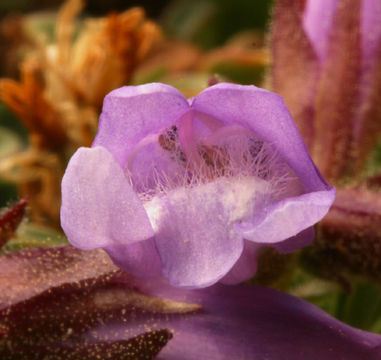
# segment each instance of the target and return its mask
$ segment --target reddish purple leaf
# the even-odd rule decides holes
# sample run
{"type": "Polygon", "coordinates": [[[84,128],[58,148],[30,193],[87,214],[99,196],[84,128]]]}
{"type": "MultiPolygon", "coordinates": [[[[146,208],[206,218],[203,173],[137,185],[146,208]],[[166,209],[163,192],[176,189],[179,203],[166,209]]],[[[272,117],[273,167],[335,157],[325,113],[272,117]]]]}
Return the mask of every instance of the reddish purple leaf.
{"type": "Polygon", "coordinates": [[[52,287],[94,277],[117,270],[107,255],[102,250],[84,251],[68,246],[63,247],[27,249],[0,257],[0,309],[11,305],[36,295],[52,287]]]}
{"type": "MultiPolygon", "coordinates": [[[[125,333],[128,338],[147,332],[152,324],[158,320],[199,310],[199,305],[187,304],[174,301],[156,298],[142,294],[127,283],[128,275],[117,270],[105,254],[101,251],[84,252],[68,246],[64,247],[25,250],[0,258],[1,277],[0,281],[1,301],[3,308],[0,312],[0,330],[2,334],[3,346],[0,350],[1,357],[17,358],[19,352],[24,354],[31,350],[30,346],[37,347],[32,352],[37,354],[50,354],[58,345],[60,354],[69,352],[67,358],[79,359],[93,348],[83,348],[83,344],[71,355],[72,349],[62,349],[63,344],[78,347],[82,335],[94,327],[116,320],[125,321],[133,326],[133,332],[129,335],[125,333]],[[120,281],[121,276],[124,280],[120,281]]],[[[144,359],[153,357],[153,353],[161,348],[155,345],[151,349],[150,357],[140,357],[144,359]]],[[[112,349],[119,349],[118,345],[113,345],[112,349]]],[[[126,355],[123,359],[133,358],[126,355]]],[[[142,355],[146,353],[143,346],[142,355]]],[[[99,344],[101,351],[104,345],[99,344]]],[[[38,359],[45,358],[41,355],[38,359]]]]}
{"type": "Polygon", "coordinates": [[[379,173],[371,177],[366,179],[365,181],[365,185],[372,188],[377,189],[381,189],[381,173],[379,173]]]}
{"type": "MultiPolygon", "coordinates": [[[[24,300],[2,311],[3,337],[1,355],[6,358],[17,358],[20,351],[24,354],[51,354],[43,358],[86,359],[97,346],[88,348],[95,342],[102,348],[105,341],[124,341],[152,330],[173,329],[174,339],[163,349],[158,358],[170,360],[174,359],[191,360],[203,358],[221,360],[259,358],[278,359],[282,357],[304,360],[336,359],[355,360],[363,358],[370,360],[379,359],[381,340],[379,336],[354,329],[341,323],[310,304],[273,290],[256,287],[218,285],[200,290],[185,290],[172,287],[162,279],[138,279],[121,272],[75,282],[74,276],[67,284],[61,277],[56,287],[49,286],[43,293],[40,286],[32,298],[26,299],[33,291],[23,292],[24,300]]],[[[55,270],[51,252],[41,252],[39,261],[34,257],[30,258],[32,270],[40,269],[46,255],[52,267],[43,266],[47,275],[55,270]]],[[[64,256],[72,254],[69,248],[54,248],[52,253],[64,256]]],[[[89,266],[94,267],[99,266],[90,261],[89,266]]],[[[63,261],[67,268],[70,261],[63,261]]],[[[80,267],[87,268],[79,261],[80,267]]],[[[97,353],[101,357],[106,354],[97,353]]],[[[79,263],[74,261],[73,266],[79,263]]],[[[27,265],[25,258],[23,264],[27,265]]]]}
{"type": "Polygon", "coordinates": [[[138,321],[134,329],[134,335],[145,332],[150,324],[171,314],[182,314],[199,310],[200,306],[192,304],[186,304],[145,295],[133,288],[126,282],[118,282],[118,278],[122,277],[128,280],[129,276],[122,271],[84,280],[78,282],[68,283],[49,289],[36,296],[4,309],[0,313],[0,330],[6,333],[3,337],[12,347],[30,344],[41,345],[58,342],[76,341],[80,335],[96,326],[112,321],[119,320],[130,323],[138,321]]]}
{"type": "Polygon", "coordinates": [[[3,214],[0,218],[0,248],[4,246],[8,240],[12,237],[17,229],[25,214],[25,210],[27,203],[27,199],[22,199],[3,214]]]}
{"type": "Polygon", "coordinates": [[[72,345],[53,344],[53,345],[38,346],[34,344],[26,344],[21,346],[11,347],[5,347],[1,352],[2,360],[38,360],[42,359],[47,360],[84,360],[101,359],[124,360],[150,360],[154,358],[172,337],[172,333],[165,329],[150,331],[126,340],[105,342],[101,342],[93,344],[88,344],[84,343],[72,345]]]}

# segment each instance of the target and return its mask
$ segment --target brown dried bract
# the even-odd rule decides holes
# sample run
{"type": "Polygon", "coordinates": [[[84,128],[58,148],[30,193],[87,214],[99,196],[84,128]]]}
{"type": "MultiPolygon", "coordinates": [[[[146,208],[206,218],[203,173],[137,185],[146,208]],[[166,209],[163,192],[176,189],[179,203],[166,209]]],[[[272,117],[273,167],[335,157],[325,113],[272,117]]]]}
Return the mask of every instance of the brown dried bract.
{"type": "Polygon", "coordinates": [[[39,72],[38,66],[30,62],[23,64],[21,71],[22,75],[21,82],[19,83],[13,80],[7,79],[0,80],[0,98],[3,103],[15,113],[22,122],[28,129],[31,143],[38,148],[44,148],[51,149],[62,148],[68,140],[59,115],[45,98],[43,94],[43,84],[38,76],[39,72]]]}
{"type": "Polygon", "coordinates": [[[23,24],[23,17],[20,15],[11,14],[0,20],[0,52],[2,55],[0,58],[0,76],[16,77],[18,74],[18,64],[21,59],[21,54],[31,46],[32,42],[25,30],[23,24]]]}
{"type": "Polygon", "coordinates": [[[19,118],[29,131],[30,148],[24,152],[0,161],[1,178],[18,183],[21,196],[29,196],[32,221],[59,226],[60,184],[64,170],[70,157],[79,146],[91,146],[97,127],[97,120],[103,100],[106,94],[115,88],[128,84],[136,68],[149,54],[161,40],[161,32],[158,26],[145,18],[144,11],[137,7],[120,14],[114,13],[100,19],[86,19],[80,27],[76,22],[76,17],[85,4],[82,0],[67,0],[58,13],[55,40],[51,44],[42,38],[35,39],[35,48],[28,53],[21,66],[21,81],[6,79],[0,80],[0,100],[19,118]]]}
{"type": "Polygon", "coordinates": [[[161,32],[157,25],[145,19],[144,11],[140,8],[134,8],[120,14],[112,13],[105,18],[87,21],[85,28],[72,48],[72,80],[79,97],[96,108],[100,108],[104,97],[107,93],[116,88],[129,83],[136,68],[158,44],[161,38],[161,32]]]}
{"type": "Polygon", "coordinates": [[[59,213],[60,193],[60,183],[64,170],[60,158],[55,154],[31,148],[23,153],[16,154],[11,157],[3,159],[0,163],[0,171],[2,179],[18,184],[20,193],[28,197],[31,212],[30,216],[31,220],[36,222],[59,226],[59,213]]]}

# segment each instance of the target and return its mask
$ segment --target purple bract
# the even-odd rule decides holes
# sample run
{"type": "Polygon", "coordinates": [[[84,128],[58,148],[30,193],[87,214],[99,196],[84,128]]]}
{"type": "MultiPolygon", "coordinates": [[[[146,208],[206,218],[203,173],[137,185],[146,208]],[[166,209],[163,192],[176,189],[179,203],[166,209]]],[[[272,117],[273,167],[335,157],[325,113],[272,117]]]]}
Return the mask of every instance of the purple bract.
{"type": "Polygon", "coordinates": [[[326,183],[312,161],[281,96],[256,87],[221,83],[205,90],[194,98],[187,100],[173,87],[161,84],[152,84],[124,87],[111,92],[105,98],[98,132],[92,148],[80,148],[71,159],[62,182],[62,200],[61,217],[62,227],[73,245],[82,249],[104,248],[118,266],[138,276],[165,276],[172,285],[192,288],[209,286],[219,281],[226,283],[237,283],[248,279],[255,273],[258,250],[264,246],[271,246],[282,252],[289,252],[310,244],[313,239],[312,226],[326,214],[334,199],[335,190],[326,183]]]}

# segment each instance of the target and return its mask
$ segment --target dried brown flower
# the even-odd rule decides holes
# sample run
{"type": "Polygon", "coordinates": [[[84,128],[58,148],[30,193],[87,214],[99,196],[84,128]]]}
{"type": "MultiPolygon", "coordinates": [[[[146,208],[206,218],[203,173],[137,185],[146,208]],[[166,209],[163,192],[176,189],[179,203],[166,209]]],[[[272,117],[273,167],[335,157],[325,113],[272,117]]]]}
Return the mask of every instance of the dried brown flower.
{"type": "Polygon", "coordinates": [[[0,79],[0,99],[21,121],[29,131],[30,147],[23,153],[4,159],[0,163],[0,173],[2,178],[18,184],[21,195],[29,197],[32,220],[59,227],[60,183],[66,163],[74,151],[80,146],[90,146],[96,130],[98,115],[104,96],[113,89],[129,83],[136,68],[161,41],[161,32],[158,26],[145,18],[144,11],[140,8],[134,8],[120,14],[114,13],[102,18],[85,20],[82,26],[78,26],[75,20],[85,3],[81,0],[67,0],[58,14],[54,43],[49,43],[43,38],[35,39],[35,48],[27,54],[21,65],[21,80],[0,79]],[[78,31],[77,38],[73,35],[78,31]]]}

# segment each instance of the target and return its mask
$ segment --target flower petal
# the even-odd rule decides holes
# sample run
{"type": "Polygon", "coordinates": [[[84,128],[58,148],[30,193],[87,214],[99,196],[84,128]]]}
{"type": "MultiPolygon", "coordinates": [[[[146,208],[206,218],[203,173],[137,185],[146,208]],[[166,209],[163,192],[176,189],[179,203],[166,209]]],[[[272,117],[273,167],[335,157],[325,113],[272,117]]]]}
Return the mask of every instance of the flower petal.
{"type": "Polygon", "coordinates": [[[274,248],[279,252],[284,254],[286,253],[290,253],[307,246],[312,245],[310,244],[314,241],[315,233],[314,229],[315,228],[311,227],[304,230],[302,231],[298,234],[278,244],[273,245],[274,248]]]}
{"type": "Polygon", "coordinates": [[[153,200],[146,207],[155,231],[155,240],[163,265],[163,274],[174,286],[191,287],[204,287],[215,283],[229,271],[241,255],[243,248],[243,241],[240,235],[230,226],[228,209],[221,200],[228,190],[225,184],[220,181],[215,181],[189,189],[181,188],[171,191],[165,196],[153,200]]]}
{"type": "Polygon", "coordinates": [[[337,5],[340,0],[307,0],[305,7],[303,21],[305,30],[314,46],[316,52],[323,63],[326,58],[328,49],[329,35],[331,30],[333,19],[337,9],[337,5]]]}
{"type": "Polygon", "coordinates": [[[296,235],[322,218],[327,212],[334,199],[335,190],[328,186],[314,165],[310,157],[290,115],[281,97],[268,91],[251,86],[243,86],[223,83],[209,88],[196,97],[192,106],[197,110],[210,115],[217,119],[230,123],[240,124],[251,129],[254,133],[264,140],[272,144],[274,148],[300,179],[307,193],[297,197],[292,197],[265,207],[262,212],[250,221],[242,222],[236,225],[236,230],[240,232],[244,238],[260,243],[276,243],[296,235]]]}
{"type": "Polygon", "coordinates": [[[351,168],[356,175],[363,170],[366,160],[375,147],[379,138],[381,131],[381,114],[379,105],[381,101],[381,20],[381,2],[377,0],[364,0],[362,4],[362,36],[363,46],[362,73],[360,87],[360,95],[353,122],[354,150],[357,160],[355,165],[351,164],[351,168]]]}
{"type": "Polygon", "coordinates": [[[114,90],[105,97],[97,135],[92,146],[102,146],[109,150],[123,168],[128,154],[139,141],[146,136],[172,124],[189,108],[188,102],[178,90],[170,86],[156,83],[137,86],[127,86],[114,90]]]}
{"type": "Polygon", "coordinates": [[[129,184],[121,168],[110,153],[103,146],[93,148],[81,148],[72,156],[62,181],[62,193],[61,224],[69,240],[73,245],[82,249],[91,249],[116,244],[127,244],[153,237],[153,231],[142,203],[129,184]]]}
{"type": "Polygon", "coordinates": [[[104,248],[115,264],[122,269],[134,275],[141,277],[160,276],[161,272],[161,261],[155,245],[154,239],[152,238],[146,240],[133,243],[126,245],[110,245],[104,248]]]}
{"type": "Polygon", "coordinates": [[[274,204],[268,208],[264,210],[264,214],[260,222],[243,222],[235,225],[236,230],[240,232],[244,238],[255,242],[265,244],[276,243],[294,236],[313,225],[325,216],[335,198],[335,189],[327,191],[322,191],[305,194],[298,197],[290,198],[286,199],[274,204]]]}
{"type": "Polygon", "coordinates": [[[158,136],[155,136],[156,141],[151,141],[140,148],[136,153],[128,157],[129,166],[128,167],[128,171],[134,186],[134,189],[138,192],[155,192],[159,185],[164,185],[172,182],[175,183],[186,177],[185,176],[186,169],[177,162],[172,159],[172,154],[161,147],[157,140],[158,136]]]}
{"type": "Polygon", "coordinates": [[[199,94],[194,100],[192,105],[196,110],[210,115],[229,124],[234,123],[235,125],[239,124],[248,128],[265,141],[273,145],[275,149],[301,180],[304,186],[305,191],[328,190],[328,186],[314,165],[306,149],[305,145],[287,108],[282,98],[278,95],[254,86],[247,86],[224,83],[221,83],[208,88],[199,94]]]}
{"type": "Polygon", "coordinates": [[[240,257],[229,272],[219,281],[223,284],[237,284],[248,280],[256,273],[257,269],[257,257],[261,246],[255,243],[250,241],[244,240],[244,248],[240,257]]]}
{"type": "Polygon", "coordinates": [[[374,60],[375,56],[377,56],[377,52],[379,51],[381,36],[381,2],[378,0],[363,0],[362,5],[362,15],[361,24],[362,30],[363,56],[365,62],[374,60]]]}

